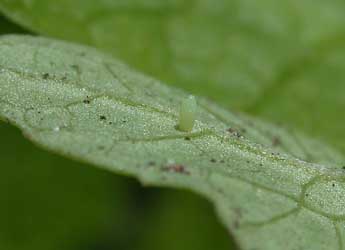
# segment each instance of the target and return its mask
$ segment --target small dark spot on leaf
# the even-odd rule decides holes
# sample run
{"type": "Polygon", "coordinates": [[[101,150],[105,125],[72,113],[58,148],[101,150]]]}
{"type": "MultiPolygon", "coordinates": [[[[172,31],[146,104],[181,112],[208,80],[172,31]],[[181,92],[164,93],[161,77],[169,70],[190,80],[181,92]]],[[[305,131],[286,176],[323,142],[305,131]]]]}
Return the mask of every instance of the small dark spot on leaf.
{"type": "Polygon", "coordinates": [[[304,195],[307,197],[310,195],[307,193],[304,195]]]}
{"type": "Polygon", "coordinates": [[[241,133],[240,133],[236,130],[232,128],[227,129],[228,132],[237,137],[240,138],[242,137],[241,133]]]}
{"type": "Polygon", "coordinates": [[[187,136],[185,137],[184,138],[184,139],[189,141],[190,139],[191,141],[191,138],[187,136]]]}
{"type": "Polygon", "coordinates": [[[82,101],[84,102],[82,103],[86,104],[90,104],[90,100],[86,99],[82,101]]]}
{"type": "Polygon", "coordinates": [[[190,175],[190,172],[186,170],[185,166],[178,164],[173,164],[175,165],[171,165],[162,167],[162,170],[165,171],[178,173],[183,174],[190,175]]]}
{"type": "Polygon", "coordinates": [[[106,116],[102,115],[100,116],[100,120],[106,120],[106,116]]]}
{"type": "Polygon", "coordinates": [[[128,121],[126,120],[122,120],[123,123],[126,123],[128,121]]]}
{"type": "Polygon", "coordinates": [[[111,125],[114,123],[110,122],[107,124],[111,125]]]}
{"type": "Polygon", "coordinates": [[[230,133],[235,133],[237,131],[235,129],[231,128],[230,128],[226,130],[230,133]]]}
{"type": "Polygon", "coordinates": [[[281,145],[281,139],[278,137],[274,137],[272,141],[272,146],[276,147],[280,145],[281,145]]]}
{"type": "Polygon", "coordinates": [[[343,166],[342,169],[345,170],[345,166],[343,166]]]}
{"type": "Polygon", "coordinates": [[[78,71],[80,70],[78,65],[73,64],[73,65],[70,66],[75,70],[78,71]]]}
{"type": "Polygon", "coordinates": [[[264,165],[261,163],[258,165],[262,167],[264,165]]]}
{"type": "Polygon", "coordinates": [[[332,183],[332,187],[335,187],[335,183],[332,183]]]}
{"type": "Polygon", "coordinates": [[[216,163],[217,162],[216,159],[212,158],[210,161],[213,163],[216,163]]]}
{"type": "Polygon", "coordinates": [[[248,131],[244,128],[242,128],[241,131],[242,133],[246,133],[248,131]]]}
{"type": "Polygon", "coordinates": [[[43,73],[43,79],[48,79],[49,77],[49,73],[45,73],[44,75],[43,73]]]}

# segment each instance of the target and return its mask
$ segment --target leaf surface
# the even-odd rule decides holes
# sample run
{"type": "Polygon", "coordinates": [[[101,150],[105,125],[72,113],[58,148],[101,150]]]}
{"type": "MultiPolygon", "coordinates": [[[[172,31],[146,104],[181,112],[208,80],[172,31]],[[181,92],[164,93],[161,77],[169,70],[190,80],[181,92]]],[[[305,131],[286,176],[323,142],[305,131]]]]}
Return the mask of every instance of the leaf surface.
{"type": "Polygon", "coordinates": [[[283,245],[288,249],[342,249],[345,212],[345,184],[344,171],[339,164],[345,160],[334,150],[318,142],[282,128],[267,124],[255,119],[227,111],[204,99],[198,98],[199,106],[195,128],[189,133],[181,132],[176,129],[180,102],[189,96],[184,92],[166,86],[157,81],[132,70],[125,65],[90,48],[47,39],[27,36],[3,36],[0,41],[0,117],[18,126],[28,138],[45,149],[107,169],[114,172],[138,177],[145,184],[188,189],[205,196],[213,202],[222,220],[242,249],[277,249],[283,245]]]}
{"type": "Polygon", "coordinates": [[[345,153],[345,133],[337,115],[345,109],[343,97],[345,77],[344,44],[345,1],[339,0],[322,1],[298,0],[265,0],[258,2],[247,0],[218,0],[216,5],[213,0],[194,0],[190,1],[176,0],[163,1],[157,0],[132,0],[128,1],[90,0],[1,0],[0,5],[5,14],[22,25],[42,34],[92,45],[106,51],[145,72],[158,78],[197,94],[208,96],[227,107],[235,108],[298,128],[331,144],[335,145],[345,153]]]}

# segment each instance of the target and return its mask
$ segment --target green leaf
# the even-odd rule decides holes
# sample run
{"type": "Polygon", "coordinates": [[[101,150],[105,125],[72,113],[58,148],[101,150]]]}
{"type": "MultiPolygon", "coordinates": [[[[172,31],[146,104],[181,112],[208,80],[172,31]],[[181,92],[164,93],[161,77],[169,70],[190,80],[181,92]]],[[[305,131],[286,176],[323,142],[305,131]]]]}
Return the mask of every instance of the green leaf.
{"type": "Polygon", "coordinates": [[[79,0],[61,0],[57,1],[41,0],[1,0],[0,5],[5,14],[22,25],[42,34],[92,45],[102,49],[123,60],[135,67],[158,78],[197,94],[208,96],[227,107],[236,108],[296,127],[335,145],[345,153],[345,132],[342,125],[338,120],[338,113],[344,111],[345,105],[343,98],[345,75],[345,63],[343,59],[345,53],[344,22],[345,2],[341,0],[284,0],[280,1],[272,0],[255,1],[249,0],[218,0],[216,5],[213,0],[195,0],[191,1],[175,0],[166,1],[154,0],[107,1],[79,0]]]}
{"type": "Polygon", "coordinates": [[[28,138],[38,145],[61,155],[87,162],[114,172],[137,177],[145,184],[188,189],[203,195],[213,202],[225,226],[234,236],[239,245],[244,249],[277,249],[284,245],[286,249],[341,249],[344,241],[345,197],[345,182],[344,171],[339,164],[345,159],[335,151],[315,141],[285,130],[242,115],[229,112],[202,98],[198,98],[199,107],[196,124],[192,132],[184,133],[176,129],[180,102],[189,96],[181,91],[165,86],[159,82],[134,71],[121,63],[99,53],[93,49],[51,40],[26,36],[5,36],[0,39],[0,117],[18,126],[28,138]]]}
{"type": "Polygon", "coordinates": [[[5,17],[0,16],[0,34],[4,34],[15,33],[17,34],[22,33],[27,33],[29,32],[25,31],[19,26],[11,22],[10,22],[4,18],[5,17]]]}

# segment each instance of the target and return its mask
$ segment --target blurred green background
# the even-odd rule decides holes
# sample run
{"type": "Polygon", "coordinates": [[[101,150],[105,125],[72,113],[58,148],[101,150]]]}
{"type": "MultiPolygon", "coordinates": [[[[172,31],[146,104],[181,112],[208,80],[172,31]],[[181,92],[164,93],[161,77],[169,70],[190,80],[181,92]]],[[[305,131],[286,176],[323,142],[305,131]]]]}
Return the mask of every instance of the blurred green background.
{"type": "MultiPolygon", "coordinates": [[[[1,159],[0,166],[0,249],[9,250],[93,250],[137,250],[218,249],[236,249],[229,234],[218,220],[211,204],[198,196],[186,191],[178,191],[163,189],[143,187],[136,181],[132,179],[118,176],[93,167],[68,160],[40,149],[24,138],[20,131],[6,123],[0,122],[0,136],[1,140],[0,149],[1,159]]],[[[0,34],[19,33],[30,33],[8,21],[5,17],[0,17],[0,34]]]]}

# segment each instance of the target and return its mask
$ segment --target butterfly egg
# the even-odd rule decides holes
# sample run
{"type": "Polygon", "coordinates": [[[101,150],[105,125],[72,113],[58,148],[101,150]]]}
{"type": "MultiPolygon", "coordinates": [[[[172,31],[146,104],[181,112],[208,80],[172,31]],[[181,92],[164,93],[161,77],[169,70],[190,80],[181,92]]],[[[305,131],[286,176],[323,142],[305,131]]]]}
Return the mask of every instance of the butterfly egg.
{"type": "Polygon", "coordinates": [[[194,96],[190,95],[184,100],[181,103],[179,118],[179,122],[178,126],[179,130],[186,132],[188,132],[192,131],[195,121],[196,116],[197,106],[196,100],[194,96]]]}

